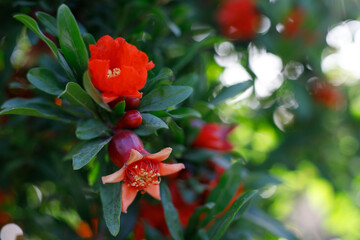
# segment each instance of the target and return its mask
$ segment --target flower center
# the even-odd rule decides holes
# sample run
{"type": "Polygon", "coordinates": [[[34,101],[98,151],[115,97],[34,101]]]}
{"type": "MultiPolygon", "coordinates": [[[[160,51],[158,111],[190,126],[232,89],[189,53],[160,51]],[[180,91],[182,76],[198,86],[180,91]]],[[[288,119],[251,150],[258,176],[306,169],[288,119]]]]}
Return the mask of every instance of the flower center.
{"type": "Polygon", "coordinates": [[[146,188],[148,185],[152,184],[156,184],[156,185],[160,183],[160,178],[159,163],[151,160],[145,159],[138,161],[129,165],[126,169],[126,177],[125,182],[130,186],[137,188],[138,190],[142,190],[146,188]]]}
{"type": "Polygon", "coordinates": [[[120,68],[115,68],[112,70],[109,69],[107,74],[107,78],[108,78],[112,77],[117,76],[119,75],[121,71],[120,68]]]}

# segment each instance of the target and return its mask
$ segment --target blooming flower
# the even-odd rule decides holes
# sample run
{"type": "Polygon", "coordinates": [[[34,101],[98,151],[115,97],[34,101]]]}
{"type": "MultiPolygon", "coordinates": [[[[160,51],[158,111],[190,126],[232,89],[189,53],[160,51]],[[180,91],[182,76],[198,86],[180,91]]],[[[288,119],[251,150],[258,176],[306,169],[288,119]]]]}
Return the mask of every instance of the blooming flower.
{"type": "Polygon", "coordinates": [[[237,126],[227,126],[216,123],[208,123],[203,125],[197,137],[192,144],[193,147],[203,148],[225,152],[227,152],[231,151],[233,147],[229,141],[227,139],[228,134],[237,126]]]}
{"type": "Polygon", "coordinates": [[[135,46],[128,43],[122,38],[116,38],[115,40],[111,37],[106,35],[99,39],[96,45],[90,45],[91,58],[89,60],[89,70],[92,76],[92,84],[100,91],[105,102],[109,102],[119,97],[119,96],[141,98],[143,94],[138,91],[145,85],[147,77],[147,71],[151,69],[155,66],[152,61],[149,62],[148,56],[143,52],[138,50],[135,46]]]}
{"type": "Polygon", "coordinates": [[[260,14],[253,0],[225,0],[221,5],[217,13],[217,20],[221,28],[223,35],[229,38],[236,39],[245,40],[249,40],[255,37],[256,31],[260,25],[260,14]]]}
{"type": "Polygon", "coordinates": [[[126,213],[128,207],[134,200],[138,191],[146,192],[160,201],[160,176],[166,176],[177,172],[185,168],[182,163],[174,164],[166,164],[161,162],[168,158],[172,150],[172,149],[168,147],[154,154],[150,154],[144,149],[140,152],[134,149],[131,149],[130,155],[125,165],[118,171],[110,175],[102,177],[102,184],[119,182],[123,181],[121,193],[122,211],[126,213]]]}

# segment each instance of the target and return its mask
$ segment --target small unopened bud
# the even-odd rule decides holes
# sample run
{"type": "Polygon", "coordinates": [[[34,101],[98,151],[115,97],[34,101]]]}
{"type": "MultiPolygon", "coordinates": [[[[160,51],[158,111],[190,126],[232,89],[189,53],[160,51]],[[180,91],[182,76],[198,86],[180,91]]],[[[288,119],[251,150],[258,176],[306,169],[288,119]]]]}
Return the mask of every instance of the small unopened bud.
{"type": "Polygon", "coordinates": [[[136,110],[129,110],[131,111],[127,111],[117,124],[117,129],[128,128],[128,129],[132,129],[136,128],[140,126],[142,122],[142,116],[140,112],[136,110]]]}

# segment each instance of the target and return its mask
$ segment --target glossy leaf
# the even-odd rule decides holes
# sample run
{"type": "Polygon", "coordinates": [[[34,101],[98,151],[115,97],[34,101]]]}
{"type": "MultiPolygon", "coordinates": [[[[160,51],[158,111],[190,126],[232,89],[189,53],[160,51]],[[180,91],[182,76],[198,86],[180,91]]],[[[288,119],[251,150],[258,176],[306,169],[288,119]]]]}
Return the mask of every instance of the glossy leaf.
{"type": "Polygon", "coordinates": [[[94,139],[87,142],[83,146],[81,150],[73,156],[73,170],[77,170],[81,168],[91,161],[99,152],[111,139],[112,138],[101,139],[103,138],[97,138],[99,139],[94,139]]]}
{"type": "Polygon", "coordinates": [[[206,202],[214,202],[215,206],[212,211],[210,215],[203,221],[206,225],[210,220],[211,222],[212,217],[221,212],[225,209],[235,194],[241,183],[242,179],[241,171],[243,167],[240,162],[237,162],[231,166],[222,176],[219,183],[215,188],[210,194],[206,200],[206,202]]]}
{"type": "Polygon", "coordinates": [[[86,71],[83,76],[83,85],[85,90],[98,105],[104,109],[110,112],[111,112],[109,105],[104,102],[99,91],[94,87],[90,79],[89,73],[90,72],[86,71]]]}
{"type": "Polygon", "coordinates": [[[71,69],[65,59],[62,55],[57,48],[57,47],[54,42],[53,42],[47,37],[43,34],[38,25],[36,21],[32,18],[26,15],[22,14],[18,14],[13,17],[21,22],[32,31],[41,39],[47,44],[53,53],[57,58],[61,66],[62,66],[70,80],[75,81],[75,78],[73,73],[71,69]]]}
{"type": "Polygon", "coordinates": [[[56,36],[57,36],[57,24],[56,19],[52,16],[44,12],[38,11],[40,12],[36,12],[36,16],[39,21],[44,25],[46,29],[51,35],[56,36]]]}
{"type": "Polygon", "coordinates": [[[205,205],[197,207],[194,211],[190,218],[186,229],[185,230],[185,235],[186,239],[190,239],[196,232],[200,227],[201,219],[200,219],[202,214],[209,214],[211,210],[215,205],[214,203],[206,203],[205,205]]]}
{"type": "Polygon", "coordinates": [[[167,129],[168,127],[166,123],[164,121],[157,117],[151,114],[147,114],[146,113],[142,114],[142,119],[143,117],[142,123],[134,132],[141,136],[144,136],[149,135],[160,129],[164,128],[167,129]]]}
{"type": "Polygon", "coordinates": [[[253,223],[258,225],[271,232],[278,237],[290,240],[295,240],[297,239],[295,235],[280,222],[277,220],[268,215],[260,209],[255,207],[250,207],[245,213],[243,217],[247,220],[253,222],[253,223]]]}
{"type": "Polygon", "coordinates": [[[95,110],[96,108],[94,103],[91,98],[78,84],[73,82],[69,82],[66,86],[65,90],[59,95],[59,98],[64,98],[69,101],[70,104],[74,106],[81,106],[85,108],[94,114],[95,114],[95,110]]]}
{"type": "Polygon", "coordinates": [[[102,184],[100,188],[100,196],[102,204],[105,222],[110,232],[113,236],[115,236],[119,233],[120,229],[121,204],[121,183],[109,183],[107,184],[102,184]]]}
{"type": "Polygon", "coordinates": [[[53,72],[47,69],[43,68],[32,68],[27,74],[27,78],[29,81],[31,83],[37,88],[49,94],[57,96],[62,93],[65,87],[59,81],[53,73],[53,72]]]}
{"type": "Polygon", "coordinates": [[[171,117],[179,119],[184,118],[190,117],[201,118],[201,114],[197,111],[191,108],[180,108],[167,112],[169,113],[171,117]]]}
{"type": "Polygon", "coordinates": [[[223,87],[216,97],[209,102],[215,105],[220,103],[224,101],[229,98],[233,97],[243,92],[249,88],[251,85],[252,87],[252,81],[249,80],[249,81],[242,82],[228,87],[223,87]]]}
{"type": "Polygon", "coordinates": [[[100,121],[95,119],[88,119],[90,120],[83,121],[79,121],[77,127],[76,131],[76,135],[79,139],[84,140],[89,140],[98,137],[104,133],[105,131],[109,129],[107,126],[107,125],[100,121]]]}
{"type": "Polygon", "coordinates": [[[124,100],[120,102],[116,104],[116,105],[113,110],[114,113],[120,116],[123,114],[124,114],[126,106],[126,102],[124,100]]]}
{"type": "Polygon", "coordinates": [[[171,195],[169,190],[167,186],[163,181],[160,186],[160,193],[162,205],[164,210],[165,218],[168,228],[173,239],[178,240],[184,239],[182,229],[179,221],[179,217],[177,211],[172,203],[171,195]]]}
{"type": "Polygon", "coordinates": [[[0,115],[10,114],[25,115],[45,118],[67,122],[71,122],[76,120],[76,118],[63,110],[62,108],[55,105],[47,102],[43,99],[32,99],[14,98],[5,102],[1,107],[0,115]]]}
{"type": "Polygon", "coordinates": [[[164,110],[175,105],[180,103],[190,96],[193,91],[191,87],[183,86],[163,86],[153,90],[142,98],[140,105],[138,109],[140,111],[151,111],[164,110]]]}
{"type": "Polygon", "coordinates": [[[249,192],[244,194],[232,204],[230,208],[220,219],[216,221],[208,231],[208,235],[210,240],[217,240],[221,238],[221,237],[227,229],[237,213],[240,211],[240,213],[242,213],[246,210],[249,205],[249,202],[256,196],[257,192],[258,191],[251,191],[249,192]]]}
{"type": "Polygon", "coordinates": [[[83,74],[88,68],[88,53],[84,42],[82,38],[76,21],[73,15],[70,10],[66,5],[62,4],[58,9],[57,16],[57,26],[59,38],[59,42],[61,47],[61,50],[65,58],[73,70],[77,78],[80,79],[82,78],[83,74]]]}

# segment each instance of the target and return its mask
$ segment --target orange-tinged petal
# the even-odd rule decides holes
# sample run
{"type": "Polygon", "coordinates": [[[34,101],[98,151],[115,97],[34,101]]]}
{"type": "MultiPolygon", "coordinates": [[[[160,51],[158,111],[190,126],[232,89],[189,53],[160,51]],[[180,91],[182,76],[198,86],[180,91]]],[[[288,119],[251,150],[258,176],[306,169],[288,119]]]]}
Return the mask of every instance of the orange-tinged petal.
{"type": "Polygon", "coordinates": [[[143,159],[143,155],[141,153],[134,149],[131,149],[130,155],[128,160],[126,164],[129,165],[132,163],[133,163],[142,159],[143,159]]]}
{"type": "Polygon", "coordinates": [[[184,164],[180,163],[174,164],[168,164],[160,163],[159,168],[160,172],[160,176],[164,176],[172,174],[177,172],[185,168],[184,164]]]}
{"type": "Polygon", "coordinates": [[[153,197],[159,200],[161,200],[160,193],[160,185],[156,184],[151,184],[143,190],[145,190],[145,191],[153,197]]]}
{"type": "Polygon", "coordinates": [[[106,103],[108,103],[116,99],[117,97],[118,99],[118,96],[114,94],[108,93],[102,93],[102,100],[106,103]]]}
{"type": "Polygon", "coordinates": [[[127,209],[129,206],[134,200],[138,191],[133,187],[129,186],[126,184],[122,184],[121,196],[122,212],[127,213],[127,209]]]}
{"type": "Polygon", "coordinates": [[[147,62],[146,69],[149,70],[150,70],[155,67],[155,65],[151,60],[148,64],[147,62]]]}
{"type": "Polygon", "coordinates": [[[172,148],[168,147],[167,147],[156,153],[152,154],[146,156],[147,159],[155,160],[156,161],[160,161],[158,162],[166,160],[170,155],[172,151],[172,148]]]}
{"type": "Polygon", "coordinates": [[[103,184],[110,183],[114,183],[119,182],[124,180],[125,176],[125,168],[123,168],[117,171],[112,174],[105,176],[102,177],[102,180],[103,184]]]}

